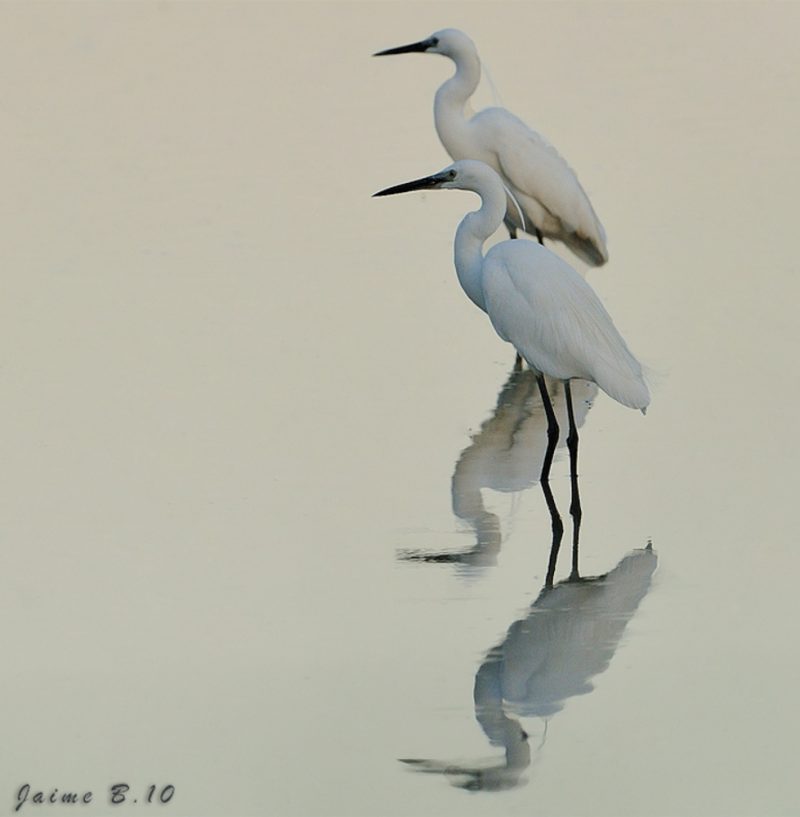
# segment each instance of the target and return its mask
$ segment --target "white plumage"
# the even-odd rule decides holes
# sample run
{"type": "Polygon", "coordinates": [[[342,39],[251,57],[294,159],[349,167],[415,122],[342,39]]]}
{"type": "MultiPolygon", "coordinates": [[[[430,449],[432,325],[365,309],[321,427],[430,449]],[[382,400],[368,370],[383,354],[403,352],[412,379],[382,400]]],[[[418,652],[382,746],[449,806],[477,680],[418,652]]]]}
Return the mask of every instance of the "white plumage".
{"type": "Polygon", "coordinates": [[[628,407],[644,409],[649,402],[649,393],[642,377],[641,366],[631,353],[608,313],[591,287],[575,270],[553,253],[532,242],[503,242],[488,251],[483,264],[483,286],[486,310],[497,333],[516,348],[534,370],[562,381],[577,378],[594,382],[611,397],[628,407]]]}
{"type": "Polygon", "coordinates": [[[500,337],[511,343],[535,372],[566,382],[574,378],[593,381],[604,391],[623,405],[645,411],[650,399],[640,366],[592,288],[572,267],[546,248],[529,241],[504,241],[495,246],[483,257],[483,243],[501,224],[505,209],[505,193],[500,177],[489,167],[480,161],[460,160],[435,175],[386,189],[375,195],[386,195],[420,189],[462,189],[477,193],[483,201],[479,210],[467,214],[457,228],[454,249],[456,271],[463,289],[473,302],[486,312],[500,337]]]}
{"type": "Polygon", "coordinates": [[[442,144],[454,160],[471,159],[483,161],[501,175],[504,183],[516,199],[524,215],[524,225],[515,204],[509,198],[504,221],[513,237],[517,229],[561,241],[586,262],[597,267],[608,261],[605,231],[575,173],[553,146],[541,135],[504,108],[490,106],[471,117],[465,116],[465,109],[480,80],[481,66],[476,47],[467,35],[457,29],[444,29],[417,43],[381,51],[378,55],[400,54],[415,51],[445,55],[454,61],[457,72],[436,91],[434,106],[435,125],[442,144]]]}

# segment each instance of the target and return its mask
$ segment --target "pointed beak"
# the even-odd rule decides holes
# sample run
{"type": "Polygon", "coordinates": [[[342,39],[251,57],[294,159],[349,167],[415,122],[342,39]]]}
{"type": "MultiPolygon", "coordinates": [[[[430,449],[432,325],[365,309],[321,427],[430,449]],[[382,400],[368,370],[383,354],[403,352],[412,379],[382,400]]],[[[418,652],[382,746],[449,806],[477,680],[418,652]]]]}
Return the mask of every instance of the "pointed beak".
{"type": "Polygon", "coordinates": [[[444,180],[440,173],[411,181],[387,188],[373,194],[373,197],[379,197],[391,195],[423,189],[433,189],[439,186],[444,180]]]}
{"type": "Polygon", "coordinates": [[[414,43],[393,48],[388,49],[374,53],[373,56],[379,56],[392,55],[417,52],[424,52],[435,44],[433,38],[428,38],[428,39],[414,43]]]}

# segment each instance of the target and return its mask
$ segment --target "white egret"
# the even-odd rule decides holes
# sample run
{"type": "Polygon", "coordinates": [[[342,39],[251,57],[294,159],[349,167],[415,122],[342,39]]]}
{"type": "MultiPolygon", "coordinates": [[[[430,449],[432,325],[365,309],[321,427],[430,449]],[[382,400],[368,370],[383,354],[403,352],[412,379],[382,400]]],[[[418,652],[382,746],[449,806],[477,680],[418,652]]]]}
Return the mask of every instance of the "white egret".
{"type": "Polygon", "coordinates": [[[589,380],[623,405],[645,411],[651,399],[639,365],[591,286],[565,261],[541,245],[528,241],[503,241],[493,246],[484,257],[483,244],[501,224],[506,209],[506,194],[500,177],[487,164],[472,160],[459,160],[436,174],[381,190],[375,197],[427,189],[461,189],[477,193],[481,199],[481,208],[466,215],[457,228],[454,245],[454,258],[458,279],[467,296],[486,313],[499,336],[513,345],[535,373],[548,421],[548,442],[540,478],[553,522],[554,543],[561,538],[561,521],[549,490],[549,473],[560,430],[547,390],[544,375],[564,382],[569,426],[567,441],[570,457],[572,499],[570,509],[574,525],[573,550],[576,554],[581,515],[577,478],[578,435],[570,387],[571,379],[589,380]]]}
{"type": "Polygon", "coordinates": [[[503,107],[487,108],[468,118],[463,110],[480,82],[481,65],[475,45],[467,35],[457,29],[444,29],[419,42],[377,52],[374,56],[419,52],[445,55],[456,64],[455,74],[437,89],[434,104],[435,125],[442,144],[454,160],[469,159],[481,160],[498,172],[519,207],[509,197],[504,221],[513,239],[518,228],[536,235],[540,242],[546,237],[561,241],[588,264],[598,267],[608,261],[605,232],[573,170],[546,139],[503,107]]]}

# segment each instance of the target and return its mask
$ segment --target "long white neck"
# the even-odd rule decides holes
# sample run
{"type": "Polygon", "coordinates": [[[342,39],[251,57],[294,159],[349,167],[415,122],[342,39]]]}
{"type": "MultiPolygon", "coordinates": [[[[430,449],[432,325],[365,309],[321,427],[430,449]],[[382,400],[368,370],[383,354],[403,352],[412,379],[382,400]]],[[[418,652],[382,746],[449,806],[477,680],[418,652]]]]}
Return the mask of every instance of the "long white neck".
{"type": "Polygon", "coordinates": [[[478,86],[481,72],[480,60],[475,49],[472,47],[461,50],[453,57],[456,67],[454,75],[440,86],[435,95],[434,106],[434,117],[436,130],[441,141],[454,160],[469,158],[470,150],[468,140],[468,121],[464,114],[465,105],[478,86]]]}
{"type": "Polygon", "coordinates": [[[480,169],[475,184],[468,187],[481,197],[481,207],[476,211],[467,214],[457,228],[454,245],[454,260],[459,282],[470,299],[482,310],[486,311],[482,280],[483,254],[483,244],[499,227],[506,212],[506,194],[498,175],[485,165],[476,163],[480,169]]]}

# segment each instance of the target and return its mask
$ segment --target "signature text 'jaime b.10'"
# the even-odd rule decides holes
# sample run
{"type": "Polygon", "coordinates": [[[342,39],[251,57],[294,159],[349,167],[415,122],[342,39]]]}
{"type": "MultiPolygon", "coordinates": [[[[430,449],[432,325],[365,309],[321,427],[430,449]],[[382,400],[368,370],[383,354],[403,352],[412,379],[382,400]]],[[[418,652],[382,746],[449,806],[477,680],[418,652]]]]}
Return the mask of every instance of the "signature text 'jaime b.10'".
{"type": "MultiPolygon", "coordinates": [[[[82,790],[37,789],[25,782],[15,791],[15,812],[19,812],[23,806],[58,805],[90,805],[95,802],[101,802],[103,795],[96,796],[94,792],[88,789],[82,790]]],[[[161,786],[153,784],[142,789],[137,794],[128,783],[120,782],[107,787],[105,800],[109,805],[116,806],[124,803],[133,804],[167,804],[174,798],[175,788],[171,783],[161,786]]]]}

